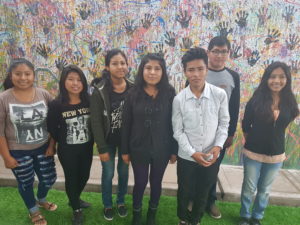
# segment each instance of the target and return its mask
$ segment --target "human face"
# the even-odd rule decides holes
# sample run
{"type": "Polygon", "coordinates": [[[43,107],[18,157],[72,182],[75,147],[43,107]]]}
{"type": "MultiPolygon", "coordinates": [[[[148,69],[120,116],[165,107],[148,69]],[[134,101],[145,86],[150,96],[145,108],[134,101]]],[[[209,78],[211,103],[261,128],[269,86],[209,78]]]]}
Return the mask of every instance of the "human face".
{"type": "Polygon", "coordinates": [[[226,44],[223,46],[215,46],[210,50],[207,51],[209,62],[209,68],[215,70],[222,70],[225,66],[225,64],[228,58],[229,54],[229,50],[226,44]]]}
{"type": "Polygon", "coordinates": [[[203,59],[197,59],[187,62],[185,71],[184,72],[189,82],[191,87],[196,89],[200,89],[204,87],[207,74],[208,70],[206,65],[203,59]]]}
{"type": "Polygon", "coordinates": [[[143,77],[145,82],[147,86],[155,86],[160,82],[162,75],[162,68],[159,63],[159,61],[155,60],[149,60],[149,62],[145,64],[143,71],[143,77]]]}
{"type": "Polygon", "coordinates": [[[83,85],[80,76],[77,72],[69,72],[65,81],[65,87],[68,92],[69,95],[75,96],[79,96],[82,90],[83,90],[83,85]]]}
{"type": "Polygon", "coordinates": [[[268,82],[268,86],[270,90],[274,93],[278,93],[286,86],[287,80],[284,70],[280,67],[277,67],[279,68],[274,69],[271,74],[267,82],[268,82]]]}
{"type": "Polygon", "coordinates": [[[23,90],[29,89],[29,88],[33,87],[34,81],[34,71],[29,67],[25,64],[19,64],[17,67],[12,70],[11,76],[11,80],[15,88],[23,90]]]}
{"type": "Polygon", "coordinates": [[[117,54],[112,57],[110,61],[109,66],[106,66],[106,68],[110,73],[111,77],[117,79],[124,78],[125,76],[128,72],[128,66],[126,60],[121,54],[117,54]]]}

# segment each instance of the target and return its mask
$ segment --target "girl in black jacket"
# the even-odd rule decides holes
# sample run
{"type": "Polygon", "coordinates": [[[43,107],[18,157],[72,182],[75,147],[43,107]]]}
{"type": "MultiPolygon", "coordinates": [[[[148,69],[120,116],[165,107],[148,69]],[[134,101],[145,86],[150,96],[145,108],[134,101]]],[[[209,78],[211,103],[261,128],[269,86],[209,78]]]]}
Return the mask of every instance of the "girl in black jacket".
{"type": "Polygon", "coordinates": [[[87,81],[84,74],[80,68],[74,65],[69,65],[62,70],[59,86],[60,90],[59,96],[49,105],[48,120],[47,124],[49,132],[58,144],[58,157],[63,168],[65,177],[65,187],[67,195],[69,199],[69,204],[73,210],[73,214],[72,225],[79,225],[83,224],[82,208],[86,208],[90,206],[90,204],[80,199],[80,195],[84,188],[89,178],[92,159],[93,140],[91,135],[90,120],[89,99],[87,91],[87,81]]]}
{"type": "Polygon", "coordinates": [[[132,224],[137,225],[141,225],[141,214],[143,194],[149,178],[151,191],[147,219],[147,224],[151,225],[155,224],[155,215],[161,193],[161,185],[163,176],[169,160],[173,163],[176,161],[177,145],[173,137],[171,118],[172,110],[172,102],[175,95],[175,90],[168,82],[165,60],[160,55],[154,54],[148,54],[142,60],[139,66],[134,88],[129,93],[126,99],[123,114],[122,141],[121,150],[124,161],[128,163],[131,161],[133,169],[135,182],[133,192],[133,219],[132,224]]]}

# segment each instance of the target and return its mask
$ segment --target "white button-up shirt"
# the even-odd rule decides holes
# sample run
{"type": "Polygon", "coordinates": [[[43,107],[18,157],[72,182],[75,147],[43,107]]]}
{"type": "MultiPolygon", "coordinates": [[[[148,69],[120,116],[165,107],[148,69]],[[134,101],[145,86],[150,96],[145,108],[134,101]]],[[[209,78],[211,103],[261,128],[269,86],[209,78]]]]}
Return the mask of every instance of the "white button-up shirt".
{"type": "Polygon", "coordinates": [[[196,152],[202,152],[206,153],[210,151],[212,147],[217,146],[222,148],[227,138],[230,117],[229,117],[227,96],[224,90],[215,86],[205,82],[205,87],[199,99],[192,92],[189,86],[182,90],[174,99],[172,113],[172,120],[174,136],[178,143],[179,147],[178,156],[189,161],[195,161],[191,156],[196,152]]]}

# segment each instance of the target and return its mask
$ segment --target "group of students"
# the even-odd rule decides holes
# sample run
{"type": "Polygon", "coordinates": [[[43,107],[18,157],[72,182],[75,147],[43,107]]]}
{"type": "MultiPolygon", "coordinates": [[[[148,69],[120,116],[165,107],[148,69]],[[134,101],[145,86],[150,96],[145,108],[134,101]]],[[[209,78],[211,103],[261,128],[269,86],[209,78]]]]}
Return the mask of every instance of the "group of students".
{"type": "MultiPolygon", "coordinates": [[[[72,225],[83,224],[83,208],[90,208],[90,203],[83,201],[80,197],[89,177],[93,153],[93,144],[96,143],[102,165],[101,189],[104,208],[103,212],[105,220],[113,220],[114,214],[112,195],[112,180],[114,176],[116,153],[117,155],[118,189],[116,201],[116,211],[120,217],[126,217],[128,213],[125,198],[128,182],[128,166],[131,161],[134,175],[132,225],[142,225],[142,205],[144,192],[149,179],[150,183],[150,197],[147,215],[147,225],[158,224],[155,219],[161,193],[163,176],[168,163],[177,163],[178,189],[177,215],[180,225],[198,225],[206,210],[215,219],[221,218],[221,213],[215,204],[217,175],[227,147],[231,146],[238,121],[240,97],[240,87],[239,74],[225,67],[230,52],[230,43],[225,37],[215,37],[210,41],[207,52],[201,48],[192,48],[185,53],[182,58],[183,71],[188,81],[187,86],[177,95],[168,80],[166,63],[162,55],[150,53],[143,57],[139,66],[134,84],[126,79],[129,71],[127,57],[120,49],[109,50],[105,57],[105,68],[102,72],[102,76],[92,82],[93,89],[91,97],[88,93],[88,84],[85,76],[81,69],[74,65],[68,65],[61,71],[58,96],[53,100],[47,91],[34,86],[35,74],[33,64],[25,59],[14,59],[8,69],[7,76],[4,83],[5,91],[0,94],[0,151],[6,167],[11,169],[17,180],[19,192],[28,210],[32,223],[36,225],[46,225],[47,221],[41,213],[39,207],[53,212],[58,206],[46,199],[47,193],[56,180],[56,170],[53,156],[56,152],[65,174],[65,187],[69,202],[73,210],[72,225]],[[38,176],[39,182],[36,198],[33,191],[34,173],[38,176]]],[[[268,203],[268,195],[273,182],[286,157],[284,152],[285,130],[289,123],[299,115],[299,109],[291,87],[291,75],[289,67],[284,62],[274,62],[265,69],[261,82],[246,106],[242,124],[245,140],[245,146],[243,150],[244,177],[241,195],[240,225],[259,225],[268,203]],[[257,189],[257,193],[251,212],[252,199],[257,189]]]]}

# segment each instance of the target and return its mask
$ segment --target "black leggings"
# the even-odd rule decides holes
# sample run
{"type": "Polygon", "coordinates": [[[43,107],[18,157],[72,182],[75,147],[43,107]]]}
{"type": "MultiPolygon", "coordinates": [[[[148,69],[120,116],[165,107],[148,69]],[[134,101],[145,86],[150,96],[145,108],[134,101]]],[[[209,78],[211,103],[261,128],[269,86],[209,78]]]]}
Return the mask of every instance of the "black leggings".
{"type": "Polygon", "coordinates": [[[134,162],[132,162],[132,166],[134,174],[134,178],[133,199],[133,208],[136,209],[140,209],[142,206],[142,201],[144,192],[149,178],[150,184],[150,200],[149,204],[152,208],[156,208],[158,205],[161,193],[163,176],[168,163],[168,161],[164,162],[153,162],[153,161],[148,164],[141,164],[134,162]],[[150,176],[149,173],[149,166],[150,168],[150,176]]]}
{"type": "Polygon", "coordinates": [[[79,204],[80,195],[84,188],[89,178],[91,165],[92,161],[93,151],[92,152],[93,146],[91,142],[87,144],[77,145],[73,147],[64,145],[65,146],[59,145],[58,148],[58,157],[63,168],[65,177],[65,187],[68,198],[72,208],[76,210],[80,208],[80,202],[79,204]]]}

